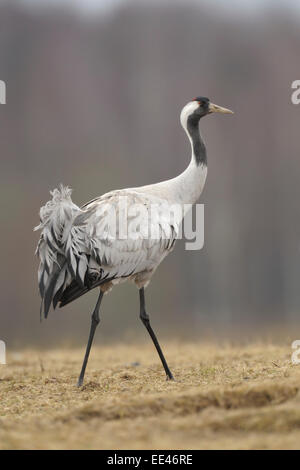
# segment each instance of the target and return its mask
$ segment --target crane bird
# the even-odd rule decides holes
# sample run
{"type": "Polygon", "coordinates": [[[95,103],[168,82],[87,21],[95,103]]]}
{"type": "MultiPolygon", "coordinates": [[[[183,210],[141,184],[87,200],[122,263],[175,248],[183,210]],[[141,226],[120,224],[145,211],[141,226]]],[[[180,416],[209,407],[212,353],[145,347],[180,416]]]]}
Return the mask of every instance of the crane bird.
{"type": "Polygon", "coordinates": [[[166,215],[166,208],[174,203],[180,206],[195,204],[203,189],[207,173],[207,158],[206,147],[199,131],[199,120],[210,113],[232,113],[232,111],[214,104],[206,97],[197,97],[185,105],[181,112],[180,121],[191,143],[192,155],[188,167],[177,177],[155,184],[109,192],[88,202],[80,208],[71,201],[71,189],[61,186],[51,192],[52,198],[40,210],[40,224],[35,230],[41,229],[41,234],[36,251],[40,260],[38,280],[41,299],[41,313],[46,319],[52,303],[54,310],[58,303],[61,308],[96,287],[100,287],[98,299],[92,314],[90,330],[86,351],[77,385],[82,386],[95,331],[100,320],[99,315],[100,305],[104,294],[110,291],[115,284],[129,279],[133,281],[139,290],[140,310],[140,318],[151,337],[164,368],[167,379],[174,379],[146,313],[144,290],[158,266],[168,253],[173,249],[184,213],[173,217],[172,222],[166,215]],[[125,236],[120,236],[125,222],[135,227],[125,236]],[[137,204],[146,209],[138,216],[129,210],[137,204]],[[149,236],[149,230],[143,230],[148,224],[157,236],[149,236]],[[149,216],[152,205],[156,207],[155,216],[149,216]],[[127,213],[121,207],[125,197],[127,205],[127,213]],[[112,213],[119,215],[118,223],[115,223],[112,213]]]}

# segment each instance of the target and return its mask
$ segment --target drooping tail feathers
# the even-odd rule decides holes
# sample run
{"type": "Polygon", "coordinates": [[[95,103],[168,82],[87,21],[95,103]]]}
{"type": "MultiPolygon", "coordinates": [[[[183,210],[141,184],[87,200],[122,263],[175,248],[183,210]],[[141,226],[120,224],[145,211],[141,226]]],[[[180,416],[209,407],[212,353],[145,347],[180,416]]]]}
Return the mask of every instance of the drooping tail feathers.
{"type": "Polygon", "coordinates": [[[52,199],[45,204],[40,210],[40,224],[33,230],[41,230],[41,236],[39,240],[36,252],[40,260],[40,264],[38,272],[38,278],[39,288],[42,299],[41,311],[46,319],[52,302],[54,309],[62,295],[65,288],[75,279],[83,288],[88,262],[88,254],[85,253],[84,246],[84,227],[73,225],[74,220],[78,214],[82,212],[80,208],[71,201],[71,188],[61,186],[57,189],[51,190],[52,199]]]}

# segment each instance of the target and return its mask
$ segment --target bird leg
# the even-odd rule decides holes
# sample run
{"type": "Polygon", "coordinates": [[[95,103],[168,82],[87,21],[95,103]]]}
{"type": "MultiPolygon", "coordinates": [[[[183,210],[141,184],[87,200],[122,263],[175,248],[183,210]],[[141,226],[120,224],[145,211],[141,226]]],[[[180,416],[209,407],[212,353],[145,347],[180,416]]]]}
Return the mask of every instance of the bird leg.
{"type": "Polygon", "coordinates": [[[100,291],[98,299],[91,318],[91,324],[89,337],[85,355],[80,375],[78,381],[77,386],[80,387],[83,383],[86,368],[94,336],[96,329],[100,321],[99,315],[99,311],[103,295],[103,291],[100,291]]]}
{"type": "Polygon", "coordinates": [[[148,314],[146,313],[145,306],[145,301],[144,288],[139,289],[140,301],[140,318],[147,329],[150,335],[158,353],[165,371],[167,378],[167,380],[174,380],[174,378],[169,368],[162,351],[158,341],[154,332],[150,324],[150,320],[148,314]]]}

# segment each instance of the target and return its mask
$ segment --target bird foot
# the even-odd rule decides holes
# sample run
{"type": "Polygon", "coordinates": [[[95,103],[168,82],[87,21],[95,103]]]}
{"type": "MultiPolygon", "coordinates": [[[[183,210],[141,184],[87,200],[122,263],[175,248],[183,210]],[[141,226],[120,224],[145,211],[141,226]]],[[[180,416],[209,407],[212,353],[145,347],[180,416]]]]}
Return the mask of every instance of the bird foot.
{"type": "Polygon", "coordinates": [[[78,388],[82,387],[83,383],[83,380],[81,379],[79,379],[76,386],[78,387],[76,388],[78,388]]]}
{"type": "Polygon", "coordinates": [[[170,375],[166,375],[166,380],[169,381],[176,381],[172,374],[169,376],[170,375]]]}

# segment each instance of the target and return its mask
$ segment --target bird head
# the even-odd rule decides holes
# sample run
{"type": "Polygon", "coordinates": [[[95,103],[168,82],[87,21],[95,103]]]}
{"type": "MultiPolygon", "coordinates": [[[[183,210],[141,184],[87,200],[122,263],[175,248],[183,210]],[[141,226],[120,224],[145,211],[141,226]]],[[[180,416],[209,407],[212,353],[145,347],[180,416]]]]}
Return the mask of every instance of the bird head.
{"type": "Polygon", "coordinates": [[[233,114],[233,111],[222,107],[215,104],[211,103],[209,99],[205,97],[196,97],[191,101],[186,104],[182,110],[180,118],[182,123],[183,127],[186,127],[188,118],[193,120],[193,121],[197,122],[203,117],[209,114],[216,113],[233,114]]]}

